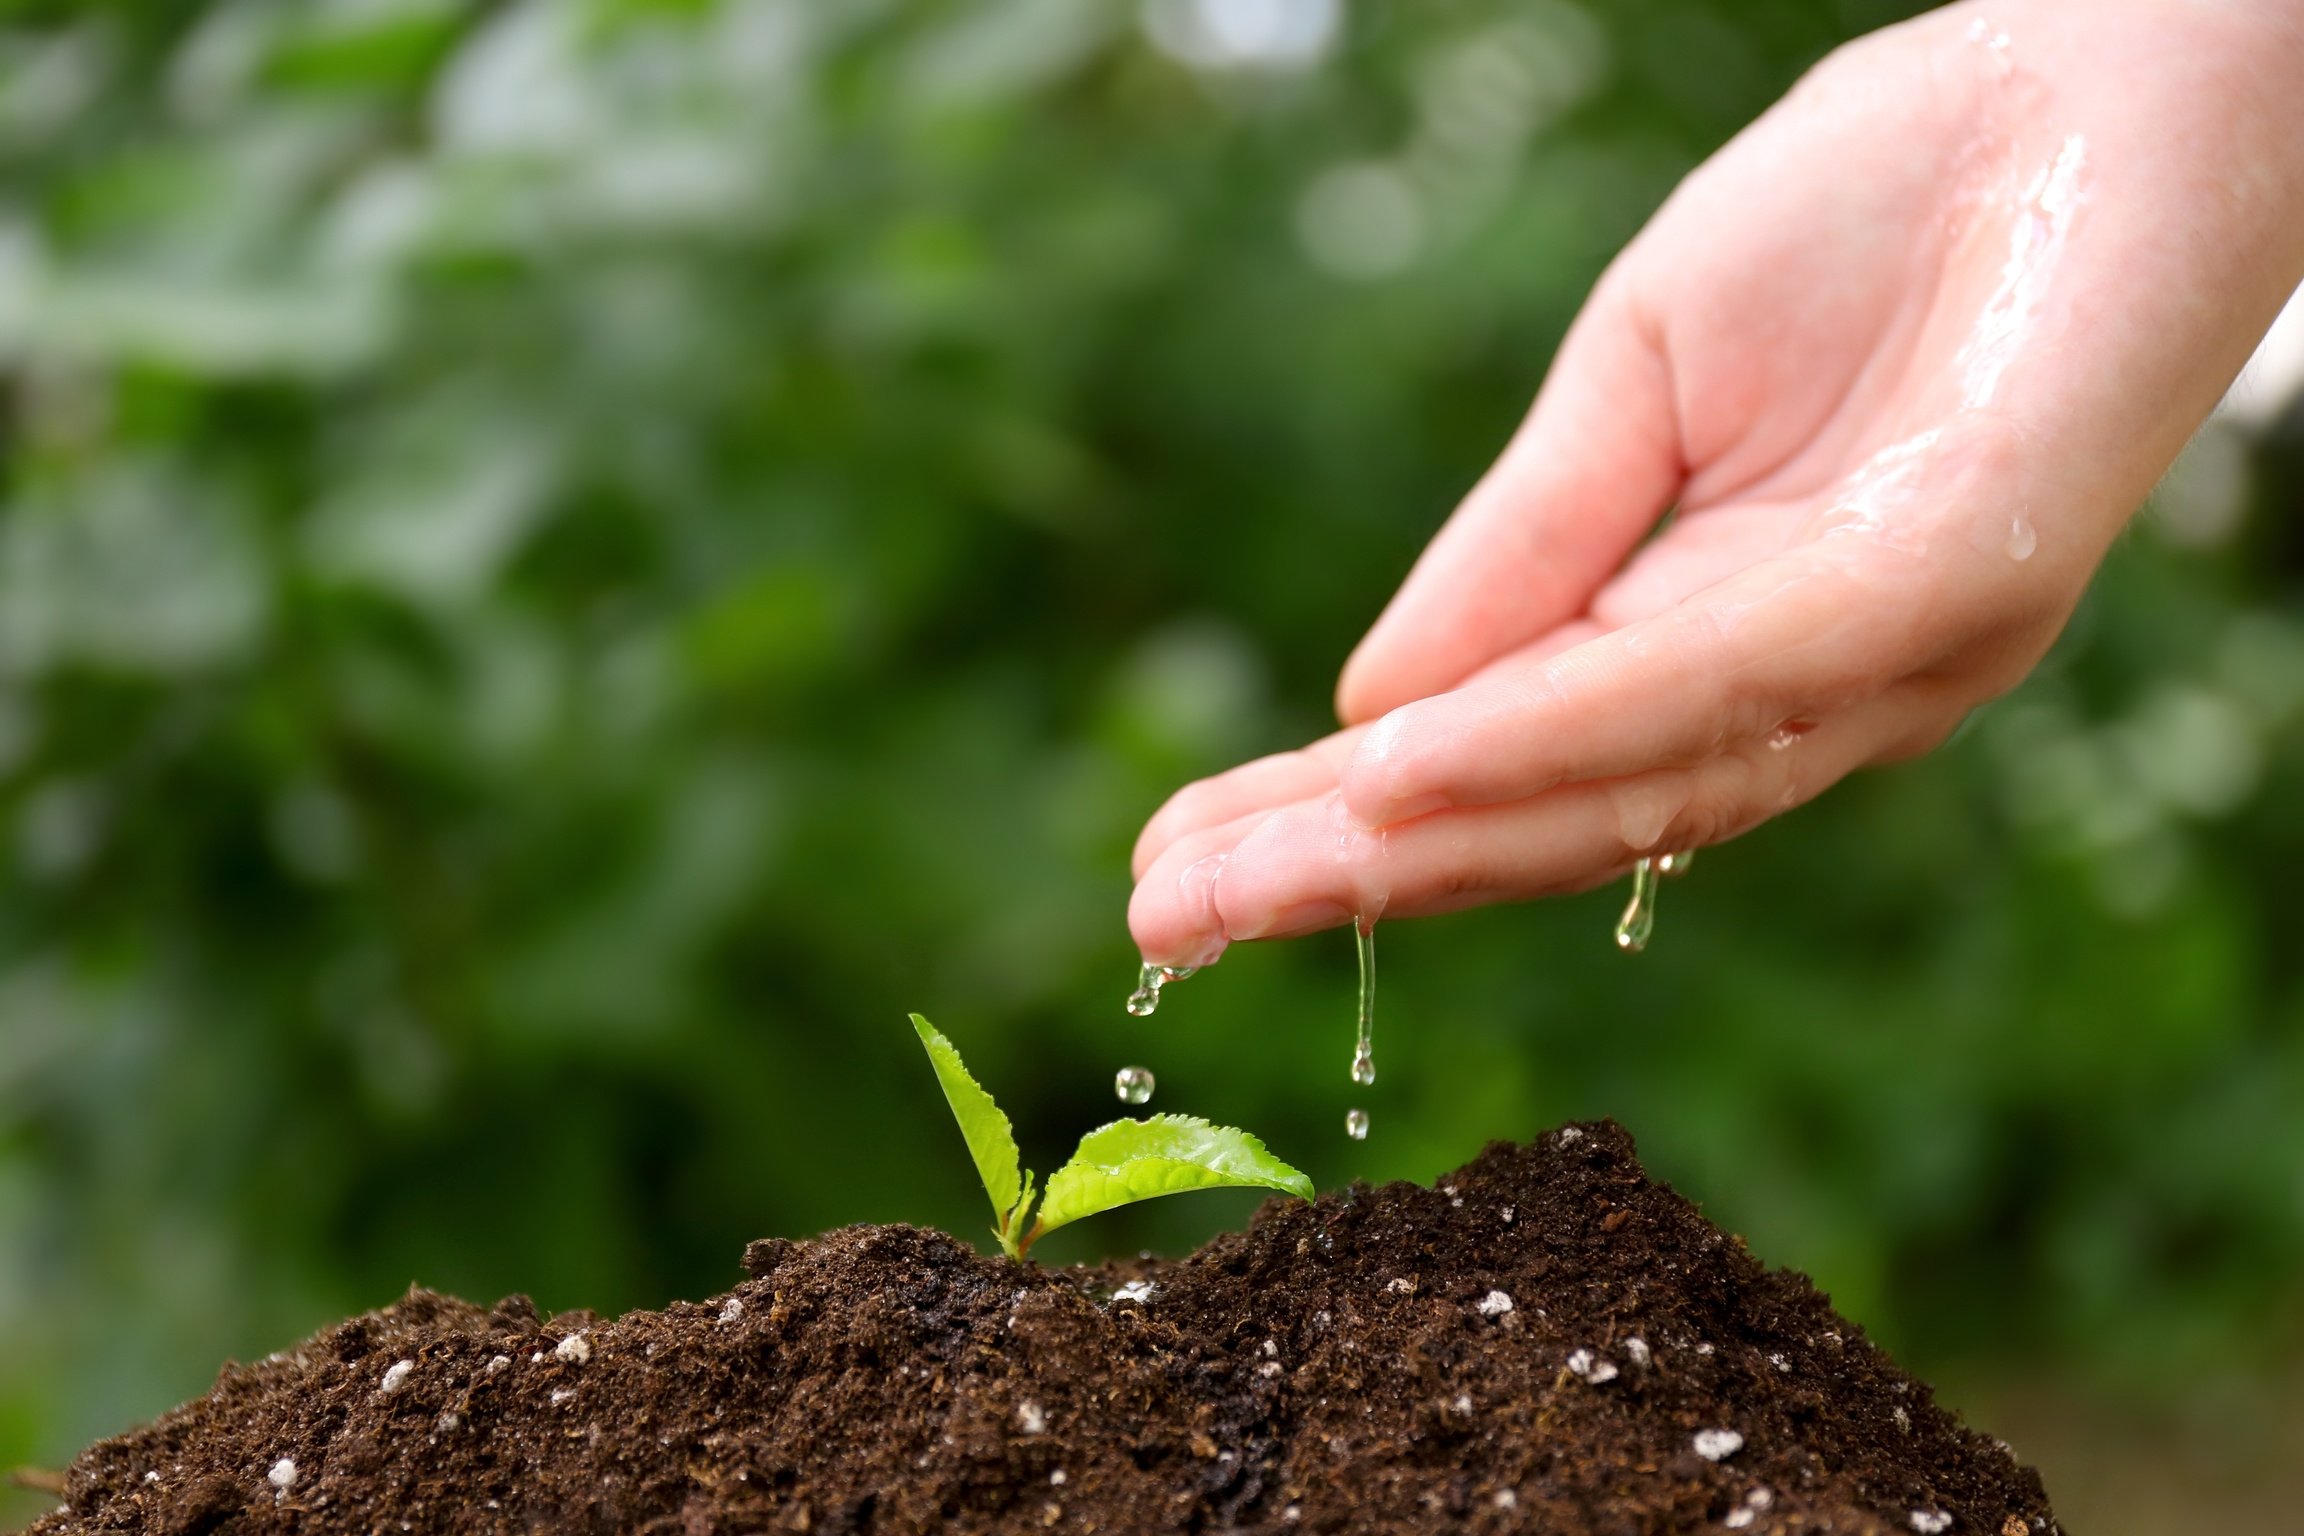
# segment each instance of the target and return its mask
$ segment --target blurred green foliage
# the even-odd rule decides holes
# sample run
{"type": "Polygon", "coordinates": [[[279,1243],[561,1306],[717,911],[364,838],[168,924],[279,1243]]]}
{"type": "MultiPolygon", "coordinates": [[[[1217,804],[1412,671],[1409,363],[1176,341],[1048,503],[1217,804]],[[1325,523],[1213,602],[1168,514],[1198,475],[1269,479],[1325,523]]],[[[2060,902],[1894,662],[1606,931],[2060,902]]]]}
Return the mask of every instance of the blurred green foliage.
{"type": "MultiPolygon", "coordinates": [[[[904,1011],[950,1022],[1036,1145],[1107,1119],[1115,1065],[1154,1066],[1163,1106],[1250,1127],[1320,1180],[1422,1176],[1569,1115],[1617,1114],[1666,1173],[1776,1261],[1804,1266],[1924,1370],[1978,1357],[2133,1373],[2243,1359],[2297,1321],[2304,1238],[2304,966],[2290,885],[2304,854],[2304,468],[2297,434],[2213,432],[2109,572],[2045,674],[1931,762],[1866,776],[1667,886],[1657,943],[1632,963],[1607,942],[1615,894],[1383,929],[1379,1088],[1351,1090],[1349,940],[1245,948],[1133,1021],[1125,855],[1140,820],[1179,782],[1320,731],[1332,670],[1425,538],[1514,424],[1584,289],[1675,180],[1833,44],[1902,8],[1779,0],[1256,0],[1217,20],[1198,0],[647,0],[461,5],[442,0],[0,7],[0,1463],[49,1460],[201,1389],[222,1357],[263,1352],[408,1283],[616,1309],[724,1287],[746,1238],[871,1219],[983,1225],[904,1011]]],[[[1054,1260],[1137,1242],[1181,1249],[1254,1202],[1158,1202],[1047,1246],[1054,1260]]]]}

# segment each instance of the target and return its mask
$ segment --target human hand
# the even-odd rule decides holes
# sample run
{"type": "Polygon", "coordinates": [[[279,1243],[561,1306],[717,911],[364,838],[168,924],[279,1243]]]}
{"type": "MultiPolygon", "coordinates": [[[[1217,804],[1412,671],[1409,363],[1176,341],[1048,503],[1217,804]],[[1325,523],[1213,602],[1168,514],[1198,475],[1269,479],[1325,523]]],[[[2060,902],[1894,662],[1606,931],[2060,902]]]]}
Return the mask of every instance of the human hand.
{"type": "Polygon", "coordinates": [[[2110,10],[2078,0],[1954,6],[1843,48],[1687,181],[1596,285],[1520,432],[1430,546],[1343,671],[1339,734],[1185,788],[1160,809],[1138,841],[1130,927],[1148,962],[1201,965],[1232,941],[1578,889],[1616,877],[1638,856],[1720,842],[1817,794],[1857,767],[1924,751],[2030,670],[2060,630],[2120,526],[2213,405],[2304,270],[2304,7],[2295,0],[2162,0],[2110,10]]]}

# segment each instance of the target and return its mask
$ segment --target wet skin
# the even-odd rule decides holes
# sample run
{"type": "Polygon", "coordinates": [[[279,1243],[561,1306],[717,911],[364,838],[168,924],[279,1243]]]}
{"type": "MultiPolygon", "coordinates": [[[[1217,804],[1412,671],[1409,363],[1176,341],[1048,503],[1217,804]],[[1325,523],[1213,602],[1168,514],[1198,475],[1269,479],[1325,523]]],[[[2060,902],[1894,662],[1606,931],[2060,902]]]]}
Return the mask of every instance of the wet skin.
{"type": "Polygon", "coordinates": [[[1926,751],[2033,667],[2061,629],[2121,525],[2213,407],[2304,272],[2304,0],[2039,0],[1950,7],[1842,48],[1685,182],[1594,287],[1521,429],[1433,541],[1343,670],[1337,734],[1179,790],[1140,835],[1129,924],[1148,962],[1205,965],[1229,942],[1581,889],[1619,876],[1640,856],[1720,842],[1813,797],[1856,768],[1926,751]]]}

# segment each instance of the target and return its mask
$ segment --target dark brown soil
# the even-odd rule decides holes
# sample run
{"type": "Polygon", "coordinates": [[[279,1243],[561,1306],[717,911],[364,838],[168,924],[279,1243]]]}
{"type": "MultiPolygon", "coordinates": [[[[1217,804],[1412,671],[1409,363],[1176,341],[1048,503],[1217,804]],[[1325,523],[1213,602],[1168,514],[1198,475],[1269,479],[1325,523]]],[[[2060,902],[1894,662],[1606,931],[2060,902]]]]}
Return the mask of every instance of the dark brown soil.
{"type": "Polygon", "coordinates": [[[584,1312],[544,1320],[519,1296],[486,1311],[420,1290],[269,1361],[225,1370],[210,1395],[80,1457],[39,1533],[618,1532],[1535,1532],[1598,1536],[1697,1531],[2044,1536],[2059,1530],[2038,1479],[1995,1441],[1963,1429],[1797,1274],[1766,1271],[1679,1195],[1645,1177],[1622,1130],[1603,1123],[1561,1130],[1528,1147],[1495,1146],[1433,1190],[1402,1184],[1266,1205],[1252,1225],[1179,1262],[1054,1273],[980,1256],[941,1234],[904,1227],[852,1227],[809,1242],[760,1241],[744,1257],[751,1278],[723,1298],[603,1322],[584,1312]],[[1128,1280],[1150,1282],[1149,1300],[1113,1296],[1128,1280]]]}

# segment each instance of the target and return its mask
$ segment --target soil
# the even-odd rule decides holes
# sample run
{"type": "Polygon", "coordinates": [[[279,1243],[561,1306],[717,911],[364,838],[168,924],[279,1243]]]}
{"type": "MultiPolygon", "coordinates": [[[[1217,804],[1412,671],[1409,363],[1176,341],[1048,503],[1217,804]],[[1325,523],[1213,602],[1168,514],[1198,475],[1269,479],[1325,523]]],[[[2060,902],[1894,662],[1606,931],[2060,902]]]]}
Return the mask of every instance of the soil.
{"type": "Polygon", "coordinates": [[[847,1228],[810,1241],[761,1240],[744,1255],[750,1278],[720,1298],[605,1321],[582,1311],[545,1319],[521,1296],[486,1310],[421,1290],[258,1364],[227,1367],[210,1395],[80,1456],[37,1536],[84,1532],[201,1533],[736,1532],[1534,1532],[1592,1536],[1693,1532],[2050,1536],[2060,1530],[2037,1477],[1996,1441],[1963,1428],[1798,1274],[1766,1270],[1669,1187],[1647,1179],[1623,1130],[1605,1122],[1561,1129],[1528,1146],[1497,1145],[1431,1190],[1402,1183],[1265,1206],[1251,1225],[1182,1260],[1055,1272],[981,1256],[942,1234],[903,1226],[847,1228]]]}

